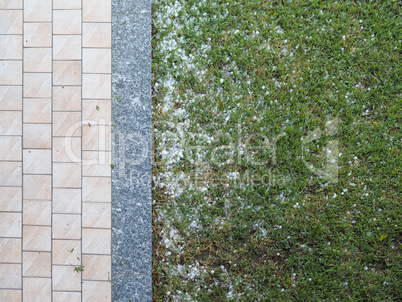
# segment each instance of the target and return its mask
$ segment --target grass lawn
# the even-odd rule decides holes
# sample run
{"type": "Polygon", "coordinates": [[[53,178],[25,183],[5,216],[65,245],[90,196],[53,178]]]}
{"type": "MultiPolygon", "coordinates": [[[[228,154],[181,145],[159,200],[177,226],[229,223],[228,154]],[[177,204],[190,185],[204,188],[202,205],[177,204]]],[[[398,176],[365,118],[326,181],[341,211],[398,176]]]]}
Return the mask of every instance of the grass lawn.
{"type": "Polygon", "coordinates": [[[155,0],[153,4],[153,113],[154,133],[153,190],[153,301],[402,301],[401,213],[402,137],[402,57],[402,5],[400,1],[269,1],[155,0]]]}

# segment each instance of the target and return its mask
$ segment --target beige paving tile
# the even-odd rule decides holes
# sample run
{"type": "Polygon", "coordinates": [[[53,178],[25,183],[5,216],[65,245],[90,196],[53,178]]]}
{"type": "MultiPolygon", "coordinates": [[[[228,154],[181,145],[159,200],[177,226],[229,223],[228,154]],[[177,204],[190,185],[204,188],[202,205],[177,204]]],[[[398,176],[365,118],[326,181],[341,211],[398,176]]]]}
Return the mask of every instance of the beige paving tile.
{"type": "Polygon", "coordinates": [[[53,292],[53,302],[81,302],[81,293],[79,292],[53,292]]]}
{"type": "Polygon", "coordinates": [[[83,47],[109,48],[111,47],[111,23],[83,23],[83,47]]]}
{"type": "Polygon", "coordinates": [[[53,214],[53,218],[52,233],[53,239],[68,239],[72,240],[77,239],[81,239],[81,215],[69,214],[53,214]]]}
{"type": "Polygon", "coordinates": [[[85,48],[83,50],[83,73],[111,73],[111,49],[103,48],[105,49],[85,48]]]}
{"type": "Polygon", "coordinates": [[[33,200],[23,200],[23,225],[36,225],[51,226],[51,222],[52,208],[51,201],[33,200]]]}
{"type": "Polygon", "coordinates": [[[51,252],[51,227],[39,226],[23,226],[23,251],[46,251],[51,252]]]}
{"type": "Polygon", "coordinates": [[[111,301],[111,283],[107,281],[84,281],[83,283],[82,296],[82,301],[85,302],[107,302],[111,301]]]}
{"type": "Polygon", "coordinates": [[[29,150],[25,149],[27,150],[23,150],[23,174],[51,174],[51,165],[52,161],[51,154],[51,150],[29,150]]]}
{"type": "Polygon", "coordinates": [[[81,165],[78,163],[53,163],[53,187],[62,188],[81,188],[81,165]]]}
{"type": "Polygon", "coordinates": [[[52,117],[51,99],[24,99],[23,112],[23,123],[51,123],[52,117]]]}
{"type": "Polygon", "coordinates": [[[3,173],[0,173],[0,186],[9,186],[13,187],[22,185],[22,166],[21,162],[0,162],[0,171],[3,173]]]}
{"type": "Polygon", "coordinates": [[[81,214],[81,189],[69,189],[53,188],[53,213],[62,213],[81,214]]]}
{"type": "Polygon", "coordinates": [[[2,108],[2,110],[22,110],[22,86],[0,86],[0,108],[2,108]]]}
{"type": "Polygon", "coordinates": [[[82,258],[84,268],[83,275],[83,280],[95,280],[100,281],[102,280],[107,281],[111,281],[111,256],[105,255],[83,255],[82,258]]]}
{"type": "Polygon", "coordinates": [[[111,74],[82,74],[82,79],[83,99],[111,99],[111,74]]]}
{"type": "Polygon", "coordinates": [[[17,160],[15,161],[21,160],[22,137],[18,136],[0,136],[0,160],[17,160]]]}
{"type": "Polygon", "coordinates": [[[2,237],[21,237],[21,228],[22,222],[21,213],[8,213],[0,212],[0,233],[2,237]]]}
{"type": "Polygon", "coordinates": [[[81,85],[81,61],[53,61],[53,85],[81,85]]]}
{"type": "Polygon", "coordinates": [[[42,200],[51,200],[51,194],[52,188],[51,175],[23,175],[23,199],[42,200]]]}
{"type": "Polygon", "coordinates": [[[24,22],[48,22],[52,21],[52,0],[24,0],[24,22]]]}
{"type": "Polygon", "coordinates": [[[23,148],[51,149],[51,124],[23,124],[23,148]]]}
{"type": "Polygon", "coordinates": [[[0,59],[5,60],[15,60],[22,59],[22,36],[18,35],[0,35],[0,59]]]}
{"type": "Polygon", "coordinates": [[[22,16],[22,11],[20,10],[0,10],[0,34],[22,34],[22,27],[23,23],[22,16]]]}
{"type": "Polygon", "coordinates": [[[81,240],[53,240],[52,253],[52,258],[53,264],[60,265],[75,265],[77,266],[81,265],[81,240]]]}
{"type": "Polygon", "coordinates": [[[111,0],[83,0],[83,22],[111,22],[111,0]]]}
{"type": "Polygon", "coordinates": [[[82,168],[83,176],[100,176],[111,177],[111,152],[97,151],[83,151],[82,156],[83,154],[82,168]]]}
{"type": "Polygon", "coordinates": [[[103,177],[82,177],[82,192],[83,198],[82,196],[84,202],[111,202],[111,179],[103,177]]]}
{"type": "Polygon", "coordinates": [[[20,212],[22,209],[22,188],[20,187],[0,187],[0,211],[7,211],[20,212]]]}
{"type": "Polygon", "coordinates": [[[53,110],[58,111],[81,111],[81,86],[57,86],[53,88],[53,110]]]}
{"type": "Polygon", "coordinates": [[[81,0],[68,0],[70,1],[62,0],[53,0],[53,9],[81,9],[81,0]]]}
{"type": "Polygon", "coordinates": [[[23,277],[23,302],[51,302],[51,278],[33,278],[23,277]]]}
{"type": "Polygon", "coordinates": [[[53,34],[61,34],[65,35],[72,34],[81,34],[81,10],[53,10],[53,34]]]}
{"type": "Polygon", "coordinates": [[[82,109],[82,118],[84,123],[96,121],[96,125],[110,125],[111,121],[111,100],[83,100],[82,109]]]}
{"type": "Polygon", "coordinates": [[[53,265],[53,276],[52,280],[53,290],[62,291],[81,291],[81,273],[77,273],[72,266],[57,266],[53,265]]]}
{"type": "Polygon", "coordinates": [[[24,72],[52,72],[52,48],[24,48],[24,72]]]}
{"type": "Polygon", "coordinates": [[[4,0],[0,2],[0,9],[22,9],[22,0],[4,0]]]}
{"type": "Polygon", "coordinates": [[[0,301],[4,301],[21,302],[22,300],[22,291],[20,290],[4,290],[0,289],[0,301]]]}
{"type": "Polygon", "coordinates": [[[0,61],[0,85],[22,85],[22,62],[20,61],[0,61]]]}
{"type": "Polygon", "coordinates": [[[24,47],[52,47],[52,23],[24,23],[24,47]]]}
{"type": "Polygon", "coordinates": [[[22,133],[22,116],[20,111],[0,111],[0,133],[3,135],[21,135],[22,133]]]}
{"type": "Polygon", "coordinates": [[[82,211],[82,227],[97,228],[111,228],[111,203],[83,203],[82,211]]]}
{"type": "Polygon", "coordinates": [[[51,252],[23,252],[23,277],[51,277],[51,252]]]}
{"type": "Polygon", "coordinates": [[[111,255],[111,229],[88,229],[82,228],[82,254],[102,254],[111,255]]]}
{"type": "Polygon", "coordinates": [[[21,264],[0,264],[0,288],[9,289],[21,289],[21,264]]]}
{"type": "Polygon", "coordinates": [[[21,252],[22,248],[21,243],[21,239],[13,238],[0,238],[0,262],[5,263],[21,263],[21,252]]]}
{"type": "Polygon", "coordinates": [[[52,82],[51,73],[24,73],[24,77],[23,96],[26,98],[51,98],[51,92],[52,82]]]}
{"type": "Polygon", "coordinates": [[[81,136],[81,131],[79,131],[81,127],[81,112],[53,112],[53,136],[81,136]]]}
{"type": "MultiPolygon", "coordinates": [[[[81,60],[81,35],[53,35],[53,60],[81,60]]],[[[68,1],[63,1],[66,2],[68,1]]]]}
{"type": "Polygon", "coordinates": [[[82,149],[86,151],[98,151],[96,150],[105,151],[111,151],[111,126],[98,126],[90,124],[92,126],[84,125],[82,129],[82,149]]]}
{"type": "Polygon", "coordinates": [[[81,162],[81,138],[77,137],[53,137],[53,162],[73,162],[77,163],[81,162]]]}

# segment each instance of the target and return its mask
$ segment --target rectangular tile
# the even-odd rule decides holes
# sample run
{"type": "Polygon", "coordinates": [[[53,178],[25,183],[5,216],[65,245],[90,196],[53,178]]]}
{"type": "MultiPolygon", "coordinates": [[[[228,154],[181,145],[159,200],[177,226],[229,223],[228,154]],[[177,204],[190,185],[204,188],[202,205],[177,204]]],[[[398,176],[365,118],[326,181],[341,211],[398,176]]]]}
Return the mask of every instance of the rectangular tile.
{"type": "Polygon", "coordinates": [[[18,111],[0,111],[0,134],[3,135],[22,135],[22,112],[18,111]]]}
{"type": "Polygon", "coordinates": [[[53,86],[53,110],[58,111],[81,111],[81,86],[53,86]]]}
{"type": "Polygon", "coordinates": [[[51,252],[23,252],[23,277],[51,277],[51,252]]]}
{"type": "Polygon", "coordinates": [[[107,49],[83,48],[83,73],[111,73],[111,48],[107,49]]]}
{"type": "Polygon", "coordinates": [[[23,199],[47,200],[51,200],[51,194],[52,188],[51,175],[23,175],[23,199]]]}
{"type": "Polygon", "coordinates": [[[5,263],[21,263],[21,249],[22,251],[21,239],[17,238],[0,238],[0,262],[5,263]]]}
{"type": "Polygon", "coordinates": [[[81,61],[53,61],[53,85],[81,85],[81,61]]]}
{"type": "Polygon", "coordinates": [[[53,292],[53,302],[81,302],[81,292],[53,292]]]}
{"type": "Polygon", "coordinates": [[[81,34],[81,10],[53,10],[53,34],[61,34],[65,35],[70,34],[81,34]]]}
{"type": "Polygon", "coordinates": [[[107,302],[111,301],[111,282],[105,281],[84,281],[83,283],[82,294],[82,301],[85,302],[107,302]]]}
{"type": "Polygon", "coordinates": [[[82,203],[82,227],[95,228],[111,228],[111,203],[82,203]]]}
{"type": "Polygon", "coordinates": [[[13,289],[21,289],[21,264],[0,264],[0,288],[13,289]]]}
{"type": "Polygon", "coordinates": [[[62,188],[81,188],[81,165],[78,163],[53,163],[53,187],[62,188]]]}
{"type": "Polygon", "coordinates": [[[51,167],[52,161],[51,154],[51,150],[29,150],[25,149],[27,150],[23,150],[23,174],[51,174],[51,167]]]}
{"type": "Polygon", "coordinates": [[[23,200],[23,225],[34,225],[51,226],[52,205],[50,199],[49,201],[39,200],[23,200]]]}
{"type": "Polygon", "coordinates": [[[0,86],[0,108],[2,108],[2,110],[22,110],[22,86],[0,86]]]}
{"type": "Polygon", "coordinates": [[[23,251],[51,251],[51,227],[39,226],[23,226],[23,251]]]}
{"type": "Polygon", "coordinates": [[[84,267],[83,276],[83,280],[111,281],[111,256],[107,255],[82,255],[82,262],[84,267]]]}
{"type": "Polygon", "coordinates": [[[21,232],[22,222],[21,213],[8,213],[0,212],[0,233],[2,237],[21,237],[22,233],[21,232]]]}
{"type": "Polygon", "coordinates": [[[83,13],[83,22],[111,22],[111,0],[83,0],[83,5],[82,9],[83,13]]]}
{"type": "Polygon", "coordinates": [[[24,72],[52,72],[52,48],[24,48],[24,72]]]}
{"type": "Polygon", "coordinates": [[[53,264],[58,265],[74,265],[78,266],[81,265],[81,240],[53,240],[52,253],[52,258],[53,264]]]}
{"type": "Polygon", "coordinates": [[[0,211],[7,211],[20,212],[22,209],[22,188],[20,187],[0,187],[0,211]]]}
{"type": "Polygon", "coordinates": [[[0,160],[5,161],[3,160],[17,161],[21,160],[22,138],[23,137],[17,136],[0,136],[0,160]]]}
{"type": "Polygon", "coordinates": [[[62,0],[53,0],[53,9],[81,9],[81,0],[68,0],[70,1],[62,0]]]}
{"type": "Polygon", "coordinates": [[[22,27],[23,23],[22,16],[22,11],[20,10],[0,10],[0,34],[22,34],[22,27]]]}
{"type": "Polygon", "coordinates": [[[81,35],[53,35],[53,60],[81,60],[81,35]]]}
{"type": "Polygon", "coordinates": [[[4,290],[0,289],[0,301],[6,301],[21,302],[22,300],[22,291],[20,290],[4,290]]]}
{"type": "Polygon", "coordinates": [[[111,151],[111,126],[98,126],[91,124],[89,125],[83,125],[82,132],[82,149],[86,151],[111,151]]]}
{"type": "Polygon", "coordinates": [[[111,48],[111,23],[83,23],[83,47],[111,48]]]}
{"type": "Polygon", "coordinates": [[[23,302],[51,302],[51,278],[35,278],[23,277],[23,302]]]}
{"type": "Polygon", "coordinates": [[[23,148],[49,149],[51,148],[51,142],[52,132],[50,124],[23,124],[23,148]]]}
{"type": "Polygon", "coordinates": [[[100,176],[111,177],[111,152],[99,151],[83,151],[82,154],[83,158],[82,165],[82,175],[85,176],[95,176],[93,177],[100,176]]]}
{"type": "Polygon", "coordinates": [[[51,94],[52,80],[51,73],[24,73],[24,77],[23,96],[26,98],[51,98],[51,94]]]}
{"type": "Polygon", "coordinates": [[[81,137],[72,137],[66,136],[68,137],[53,137],[53,162],[68,162],[72,163],[73,162],[77,163],[81,162],[81,137]]]}
{"type": "Polygon", "coordinates": [[[81,112],[53,112],[53,136],[63,136],[61,137],[70,136],[68,137],[75,136],[81,136],[81,130],[80,132],[81,124],[81,112]]]}
{"type": "Polygon", "coordinates": [[[13,187],[22,185],[22,163],[20,162],[0,162],[0,171],[3,173],[0,173],[0,186],[9,186],[13,187]]]}
{"type": "Polygon", "coordinates": [[[0,85],[22,85],[22,61],[0,61],[0,85]]]}
{"type": "Polygon", "coordinates": [[[52,47],[52,23],[24,23],[24,47],[52,47]]]}
{"type": "Polygon", "coordinates": [[[111,230],[107,229],[88,229],[82,228],[82,254],[104,254],[111,255],[111,230]]]}
{"type": "Polygon", "coordinates": [[[82,118],[85,124],[87,121],[92,123],[96,122],[97,125],[110,125],[111,121],[111,100],[83,100],[82,105],[82,118]]]}
{"type": "Polygon", "coordinates": [[[52,117],[51,99],[28,99],[24,99],[23,112],[23,123],[40,123],[42,124],[47,123],[51,123],[52,117]]]}
{"type": "Polygon", "coordinates": [[[111,179],[103,177],[82,177],[82,189],[83,201],[88,202],[111,202],[111,179]]]}
{"type": "Polygon", "coordinates": [[[60,213],[81,214],[81,189],[71,189],[53,188],[53,213],[60,213]]]}
{"type": "Polygon", "coordinates": [[[18,35],[0,35],[0,59],[5,60],[15,60],[22,59],[22,36],[18,35]]]}
{"type": "Polygon", "coordinates": [[[82,79],[83,99],[111,99],[111,74],[82,74],[82,79]]]}
{"type": "Polygon", "coordinates": [[[48,22],[52,21],[52,0],[24,0],[24,22],[48,22]]]}
{"type": "Polygon", "coordinates": [[[0,9],[22,9],[22,0],[4,0],[0,2],[0,9]]]}
{"type": "Polygon", "coordinates": [[[62,291],[81,291],[81,273],[74,270],[74,267],[70,266],[57,266],[53,265],[53,271],[52,284],[53,290],[62,291]]]}
{"type": "Polygon", "coordinates": [[[81,239],[81,215],[69,214],[53,214],[52,235],[52,239],[68,239],[70,240],[81,239]]]}

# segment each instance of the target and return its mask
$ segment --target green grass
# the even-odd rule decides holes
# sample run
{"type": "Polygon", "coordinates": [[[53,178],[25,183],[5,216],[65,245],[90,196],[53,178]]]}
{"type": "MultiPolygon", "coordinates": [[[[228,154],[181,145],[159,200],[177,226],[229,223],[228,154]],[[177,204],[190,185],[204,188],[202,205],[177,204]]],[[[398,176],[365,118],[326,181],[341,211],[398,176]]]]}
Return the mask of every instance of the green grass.
{"type": "Polygon", "coordinates": [[[153,5],[153,83],[154,87],[153,236],[153,295],[155,301],[401,301],[401,186],[402,164],[401,151],[402,91],[401,76],[402,22],[400,1],[190,1],[156,0],[153,5]],[[333,161],[330,173],[320,174],[328,160],[333,161]],[[308,137],[315,131],[317,138],[308,137]]]}

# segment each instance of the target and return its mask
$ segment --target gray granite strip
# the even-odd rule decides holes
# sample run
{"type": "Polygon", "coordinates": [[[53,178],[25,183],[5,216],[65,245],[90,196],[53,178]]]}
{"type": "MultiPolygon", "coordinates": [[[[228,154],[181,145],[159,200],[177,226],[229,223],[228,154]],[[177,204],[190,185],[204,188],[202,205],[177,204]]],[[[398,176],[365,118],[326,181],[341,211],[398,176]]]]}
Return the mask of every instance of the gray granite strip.
{"type": "Polygon", "coordinates": [[[151,154],[151,6],[150,0],[139,0],[131,1],[113,0],[112,27],[112,60],[113,64],[112,79],[113,98],[112,103],[113,146],[112,201],[112,289],[113,301],[152,301],[152,235],[151,154]]]}

